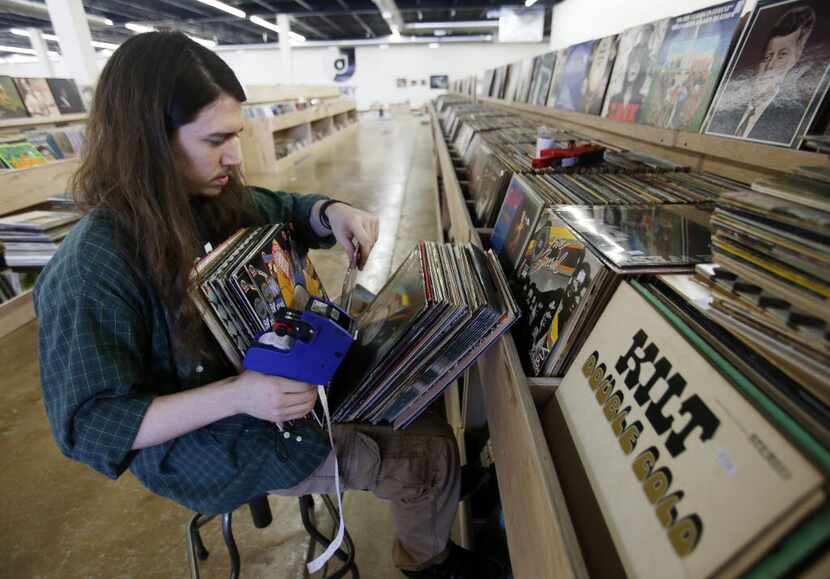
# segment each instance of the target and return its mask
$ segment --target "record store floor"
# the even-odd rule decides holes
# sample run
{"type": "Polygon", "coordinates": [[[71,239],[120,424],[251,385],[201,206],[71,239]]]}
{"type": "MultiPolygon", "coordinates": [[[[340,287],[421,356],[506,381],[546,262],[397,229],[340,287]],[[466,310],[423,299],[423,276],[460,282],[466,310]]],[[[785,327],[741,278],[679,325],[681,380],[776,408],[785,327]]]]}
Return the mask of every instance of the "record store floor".
{"type": "MultiPolygon", "coordinates": [[[[115,482],[63,457],[53,443],[41,400],[35,351],[36,325],[31,323],[0,341],[0,497],[0,578],[117,578],[164,579],[189,577],[186,558],[184,526],[193,513],[144,490],[128,473],[115,482]]],[[[302,161],[296,168],[276,176],[249,179],[253,184],[300,192],[320,192],[375,212],[381,219],[380,240],[359,282],[375,292],[419,239],[436,239],[436,225],[433,201],[433,176],[430,127],[420,122],[423,117],[402,116],[388,120],[366,119],[326,151],[302,161]]],[[[301,525],[296,499],[271,497],[274,523],[267,529],[254,529],[246,507],[235,513],[234,526],[242,560],[242,578],[304,578],[304,561],[309,541],[301,525]]],[[[402,578],[391,564],[392,522],[386,503],[367,493],[349,492],[346,496],[346,520],[357,549],[357,561],[364,579],[402,578]]],[[[227,578],[228,561],[217,519],[202,531],[211,557],[200,565],[202,579],[227,578]]],[[[311,255],[329,293],[339,294],[346,263],[345,253],[339,248],[311,255]]]]}

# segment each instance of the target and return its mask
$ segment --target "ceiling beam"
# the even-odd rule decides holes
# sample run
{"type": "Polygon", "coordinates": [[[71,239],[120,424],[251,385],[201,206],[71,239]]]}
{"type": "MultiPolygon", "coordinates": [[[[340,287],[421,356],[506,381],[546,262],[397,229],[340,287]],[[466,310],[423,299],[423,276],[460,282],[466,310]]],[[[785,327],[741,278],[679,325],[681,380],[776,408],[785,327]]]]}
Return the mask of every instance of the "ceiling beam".
{"type": "Polygon", "coordinates": [[[372,29],[366,23],[357,13],[352,13],[352,15],[357,22],[363,27],[369,37],[375,37],[376,35],[372,29]]]}
{"type": "Polygon", "coordinates": [[[326,38],[329,36],[317,28],[300,20],[300,17],[291,17],[291,24],[302,28],[321,38],[326,38]]]}
{"type": "Polygon", "coordinates": [[[345,34],[345,30],[333,20],[327,16],[318,16],[322,20],[336,31],[341,34],[345,34]]]}
{"type": "Polygon", "coordinates": [[[308,3],[303,0],[292,0],[297,4],[299,5],[303,8],[308,11],[312,11],[314,9],[308,3]]]}

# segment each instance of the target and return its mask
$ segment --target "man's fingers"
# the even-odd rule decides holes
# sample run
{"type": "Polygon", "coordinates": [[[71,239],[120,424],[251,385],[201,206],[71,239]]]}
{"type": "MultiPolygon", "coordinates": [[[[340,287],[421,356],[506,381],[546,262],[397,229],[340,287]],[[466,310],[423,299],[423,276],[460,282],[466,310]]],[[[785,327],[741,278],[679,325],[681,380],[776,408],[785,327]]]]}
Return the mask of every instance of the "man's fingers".
{"type": "Polygon", "coordinates": [[[288,379],[280,378],[275,380],[283,393],[290,394],[316,392],[316,386],[311,384],[304,383],[288,379]]]}

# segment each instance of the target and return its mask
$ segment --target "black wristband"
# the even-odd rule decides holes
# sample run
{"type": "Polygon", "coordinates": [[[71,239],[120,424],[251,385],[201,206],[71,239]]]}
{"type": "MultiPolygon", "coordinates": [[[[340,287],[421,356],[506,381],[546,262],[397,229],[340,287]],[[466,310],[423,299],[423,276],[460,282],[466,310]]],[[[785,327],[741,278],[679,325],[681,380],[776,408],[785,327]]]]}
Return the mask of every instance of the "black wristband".
{"type": "Polygon", "coordinates": [[[335,199],[328,199],[322,203],[319,209],[319,219],[322,226],[330,231],[331,231],[331,224],[326,212],[329,207],[334,204],[341,203],[345,205],[349,204],[335,199]]]}

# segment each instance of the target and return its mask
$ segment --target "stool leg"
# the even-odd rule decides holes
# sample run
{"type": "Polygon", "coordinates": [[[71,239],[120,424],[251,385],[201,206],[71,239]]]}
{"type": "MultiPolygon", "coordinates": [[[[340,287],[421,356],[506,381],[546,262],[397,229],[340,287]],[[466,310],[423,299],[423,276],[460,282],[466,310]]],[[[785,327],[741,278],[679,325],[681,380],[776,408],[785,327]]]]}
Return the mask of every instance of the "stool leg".
{"type": "Polygon", "coordinates": [[[214,518],[216,516],[206,516],[197,513],[189,522],[186,526],[186,534],[187,552],[191,575],[191,579],[199,579],[198,559],[203,561],[208,558],[209,554],[202,541],[199,530],[202,526],[214,518]]]}
{"type": "MultiPolygon", "coordinates": [[[[326,579],[340,579],[350,572],[353,579],[359,579],[359,573],[354,560],[355,548],[350,536],[346,530],[344,537],[344,542],[349,552],[337,548],[335,555],[344,562],[343,566],[332,574],[327,576],[326,579]]],[[[300,511],[303,524],[312,539],[325,548],[332,542],[317,529],[311,519],[311,513],[314,507],[314,501],[312,495],[299,496],[300,511]]],[[[330,498],[323,494],[323,500],[334,522],[338,521],[338,512],[330,498]]]]}
{"type": "Polygon", "coordinates": [[[232,527],[232,512],[228,512],[223,515],[222,527],[223,537],[227,547],[231,564],[231,570],[229,575],[229,579],[239,579],[241,563],[238,549],[233,536],[232,527]]]}

